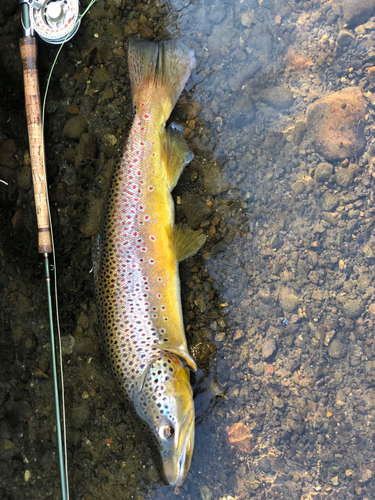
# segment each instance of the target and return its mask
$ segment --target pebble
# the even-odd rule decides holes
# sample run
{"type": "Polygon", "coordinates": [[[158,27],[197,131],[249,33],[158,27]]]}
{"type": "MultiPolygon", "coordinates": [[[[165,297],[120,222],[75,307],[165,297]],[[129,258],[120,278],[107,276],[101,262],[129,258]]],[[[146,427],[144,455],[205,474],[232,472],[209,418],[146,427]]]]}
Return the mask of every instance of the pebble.
{"type": "Polygon", "coordinates": [[[317,152],[321,154],[328,160],[343,160],[347,158],[358,157],[361,155],[365,146],[365,138],[364,131],[366,108],[366,102],[359,87],[350,87],[328,95],[309,105],[307,109],[307,124],[308,132],[317,152]]]}
{"type": "Polygon", "coordinates": [[[336,180],[337,184],[343,187],[347,188],[353,182],[355,174],[355,167],[352,163],[348,168],[341,168],[341,167],[336,170],[336,180]]]}
{"type": "Polygon", "coordinates": [[[279,298],[280,305],[284,311],[289,312],[293,312],[299,305],[300,304],[300,300],[291,290],[287,288],[283,288],[280,293],[279,298]]]}
{"type": "Polygon", "coordinates": [[[258,96],[260,100],[268,104],[277,110],[280,110],[288,108],[293,104],[294,100],[292,92],[289,89],[282,86],[277,86],[273,87],[268,87],[260,92],[258,96]]]}
{"type": "Polygon", "coordinates": [[[204,178],[203,180],[205,189],[208,195],[212,196],[216,196],[226,191],[230,188],[229,182],[225,179],[223,170],[216,166],[212,166],[204,171],[204,178]]]}
{"type": "Polygon", "coordinates": [[[339,201],[339,196],[328,191],[323,195],[322,205],[323,209],[327,211],[332,211],[337,205],[339,201]]]}
{"type": "Polygon", "coordinates": [[[262,357],[266,359],[273,355],[276,349],[276,342],[274,338],[270,338],[265,341],[262,346],[262,357]]]}
{"type": "Polygon", "coordinates": [[[91,237],[97,235],[99,232],[101,224],[101,219],[103,208],[103,199],[97,198],[92,201],[88,210],[88,214],[84,220],[81,224],[79,228],[85,237],[91,237]]]}
{"type": "Polygon", "coordinates": [[[271,471],[271,466],[270,462],[266,457],[262,457],[262,458],[258,460],[258,466],[262,471],[266,473],[271,471]]]}
{"type": "Polygon", "coordinates": [[[345,346],[338,339],[334,339],[331,343],[328,350],[329,354],[332,358],[340,358],[344,356],[345,352],[345,346]]]}
{"type": "Polygon", "coordinates": [[[201,223],[202,222],[207,219],[207,218],[210,213],[210,209],[202,198],[192,193],[188,192],[184,192],[181,198],[181,206],[184,213],[187,219],[188,225],[193,229],[198,229],[201,223]]]}
{"type": "Polygon", "coordinates": [[[87,130],[88,125],[86,120],[80,115],[76,115],[69,119],[66,123],[63,129],[63,136],[76,140],[80,139],[81,135],[87,130]]]}
{"type": "Polygon", "coordinates": [[[329,163],[325,162],[321,162],[323,163],[319,163],[315,170],[315,172],[314,177],[316,181],[322,183],[328,181],[328,180],[332,174],[333,170],[333,165],[329,163]]]}
{"type": "Polygon", "coordinates": [[[365,307],[361,299],[347,299],[343,304],[343,308],[344,312],[348,318],[354,318],[359,316],[364,312],[365,308],[365,307]]]}
{"type": "Polygon", "coordinates": [[[15,144],[13,139],[6,139],[0,146],[0,165],[13,169],[15,168],[16,164],[14,158],[14,154],[15,144]]]}
{"type": "Polygon", "coordinates": [[[70,420],[71,425],[76,428],[81,429],[86,425],[89,420],[90,416],[90,408],[88,402],[84,399],[80,404],[76,406],[71,409],[70,420]]]}
{"type": "Polygon", "coordinates": [[[86,161],[95,158],[97,153],[97,139],[95,135],[91,133],[83,133],[80,139],[78,147],[78,161],[86,161]]]}
{"type": "Polygon", "coordinates": [[[97,85],[98,86],[105,84],[110,78],[110,76],[106,68],[104,67],[100,67],[95,70],[93,74],[92,79],[93,84],[97,85]]]}
{"type": "Polygon", "coordinates": [[[337,40],[337,42],[340,46],[345,47],[350,45],[355,39],[354,35],[349,31],[345,30],[341,30],[339,33],[337,40]]]}
{"type": "Polygon", "coordinates": [[[70,334],[68,334],[61,337],[61,339],[62,353],[66,355],[71,355],[74,347],[75,341],[74,337],[70,334]]]}

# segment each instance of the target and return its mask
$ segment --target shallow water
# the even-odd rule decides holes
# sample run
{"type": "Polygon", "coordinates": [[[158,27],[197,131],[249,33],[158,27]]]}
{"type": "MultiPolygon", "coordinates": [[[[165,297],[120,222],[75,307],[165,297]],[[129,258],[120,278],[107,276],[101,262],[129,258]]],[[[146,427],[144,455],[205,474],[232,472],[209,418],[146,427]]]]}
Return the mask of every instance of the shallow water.
{"type": "MultiPolygon", "coordinates": [[[[204,500],[262,498],[374,498],[375,347],[373,330],[375,307],[374,271],[373,118],[375,19],[369,11],[350,25],[350,4],[360,13],[362,2],[306,1],[223,1],[136,3],[112,0],[97,2],[75,38],[64,48],[54,74],[47,109],[47,153],[56,247],[66,383],[71,497],[85,499],[176,498],[204,500]],[[101,209],[111,169],[121,155],[131,119],[131,104],[125,54],[129,35],[150,38],[178,37],[195,50],[197,66],[171,118],[183,124],[194,158],[175,188],[176,219],[204,229],[209,238],[201,252],[181,265],[182,296],[188,343],[200,369],[193,378],[197,418],[195,453],[188,479],[180,489],[166,488],[160,483],[148,449],[121,400],[101,347],[97,329],[90,257],[91,241],[99,229],[101,209]],[[328,96],[333,96],[314,121],[312,104],[328,96]],[[343,97],[334,93],[349,88],[355,90],[343,97]]],[[[1,265],[0,498],[59,498],[46,306],[42,267],[36,252],[35,219],[27,156],[26,126],[23,113],[21,69],[18,53],[18,21],[10,7],[0,23],[4,49],[1,55],[0,176],[9,182],[12,191],[1,189],[1,265]]],[[[39,70],[43,88],[54,48],[40,43],[39,70]]]]}

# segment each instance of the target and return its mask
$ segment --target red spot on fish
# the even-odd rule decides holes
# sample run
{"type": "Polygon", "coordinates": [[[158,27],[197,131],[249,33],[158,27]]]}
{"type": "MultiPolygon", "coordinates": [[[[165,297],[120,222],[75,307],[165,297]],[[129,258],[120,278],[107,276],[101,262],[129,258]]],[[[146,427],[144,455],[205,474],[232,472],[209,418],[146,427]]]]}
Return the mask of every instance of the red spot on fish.
{"type": "Polygon", "coordinates": [[[144,218],[145,220],[149,220],[149,216],[147,214],[144,218]]]}
{"type": "Polygon", "coordinates": [[[160,277],[159,277],[156,279],[160,282],[162,282],[162,278],[160,277]]]}
{"type": "Polygon", "coordinates": [[[154,236],[150,236],[150,239],[151,241],[155,241],[155,237],[154,236]]]}
{"type": "Polygon", "coordinates": [[[137,232],[133,232],[133,236],[137,237],[136,236],[139,234],[137,232]]]}
{"type": "Polygon", "coordinates": [[[141,141],[140,144],[142,147],[144,144],[144,142],[141,141]]]}
{"type": "Polygon", "coordinates": [[[157,295],[157,298],[161,298],[162,296],[159,292],[157,295]]]}
{"type": "Polygon", "coordinates": [[[141,251],[146,252],[147,248],[146,250],[146,247],[143,247],[142,246],[141,251]]]}
{"type": "Polygon", "coordinates": [[[144,118],[147,119],[149,118],[149,115],[148,114],[144,114],[144,118]]]}
{"type": "Polygon", "coordinates": [[[148,187],[149,191],[153,191],[154,187],[153,189],[153,186],[150,186],[148,187]]]}
{"type": "Polygon", "coordinates": [[[155,262],[155,260],[154,259],[150,259],[149,262],[150,264],[154,264],[155,262]]]}

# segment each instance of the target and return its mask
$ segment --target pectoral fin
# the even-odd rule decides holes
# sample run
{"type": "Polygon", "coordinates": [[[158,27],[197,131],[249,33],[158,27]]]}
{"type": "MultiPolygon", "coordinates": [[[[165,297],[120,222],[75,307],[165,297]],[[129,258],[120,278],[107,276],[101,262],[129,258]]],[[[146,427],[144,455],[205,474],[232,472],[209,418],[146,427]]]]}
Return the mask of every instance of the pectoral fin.
{"type": "Polygon", "coordinates": [[[197,370],[197,366],[194,360],[186,349],[179,347],[175,348],[168,345],[162,345],[158,343],[154,345],[154,348],[158,350],[160,349],[163,353],[170,353],[175,355],[184,361],[185,361],[188,366],[191,370],[195,371],[197,370]]]}
{"type": "Polygon", "coordinates": [[[169,190],[170,188],[171,192],[176,185],[181,174],[185,166],[193,159],[194,155],[189,149],[183,137],[183,131],[182,127],[173,122],[167,129],[165,133],[164,148],[164,154],[163,159],[166,166],[169,190]]]}
{"type": "Polygon", "coordinates": [[[189,226],[185,225],[178,225],[174,227],[173,232],[172,238],[175,255],[177,262],[179,262],[195,254],[200,248],[206,240],[206,236],[198,231],[192,230],[189,226]]]}

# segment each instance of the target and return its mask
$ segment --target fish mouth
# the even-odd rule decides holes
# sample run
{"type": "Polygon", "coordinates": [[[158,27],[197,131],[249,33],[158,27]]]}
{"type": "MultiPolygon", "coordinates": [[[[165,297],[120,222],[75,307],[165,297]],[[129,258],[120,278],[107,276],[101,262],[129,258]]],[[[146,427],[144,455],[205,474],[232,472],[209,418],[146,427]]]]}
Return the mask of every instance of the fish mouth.
{"type": "Polygon", "coordinates": [[[165,478],[170,486],[181,486],[186,478],[189,470],[194,448],[194,409],[190,409],[187,414],[176,437],[176,446],[163,456],[163,466],[165,478]]]}

